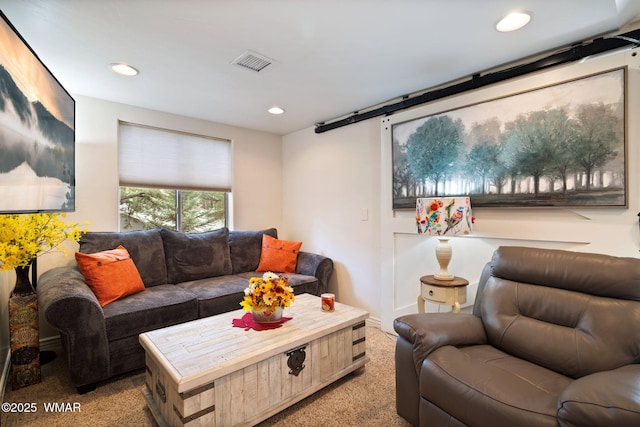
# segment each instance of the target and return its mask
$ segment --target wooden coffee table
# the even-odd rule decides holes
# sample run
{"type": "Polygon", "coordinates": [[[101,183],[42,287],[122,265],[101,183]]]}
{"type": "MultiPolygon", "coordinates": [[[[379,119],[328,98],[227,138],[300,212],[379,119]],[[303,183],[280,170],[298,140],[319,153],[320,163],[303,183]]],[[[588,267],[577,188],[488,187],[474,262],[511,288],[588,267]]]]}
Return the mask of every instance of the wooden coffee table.
{"type": "Polygon", "coordinates": [[[301,400],[340,378],[364,366],[368,359],[365,352],[365,319],[369,317],[366,311],[336,302],[334,312],[321,311],[321,298],[307,294],[296,296],[296,301],[284,311],[284,316],[293,318],[277,329],[254,331],[232,326],[232,320],[243,316],[245,312],[240,310],[197,320],[141,334],[139,338],[146,354],[146,386],[143,392],[153,416],[160,426],[217,426],[254,425],[301,400]]]}

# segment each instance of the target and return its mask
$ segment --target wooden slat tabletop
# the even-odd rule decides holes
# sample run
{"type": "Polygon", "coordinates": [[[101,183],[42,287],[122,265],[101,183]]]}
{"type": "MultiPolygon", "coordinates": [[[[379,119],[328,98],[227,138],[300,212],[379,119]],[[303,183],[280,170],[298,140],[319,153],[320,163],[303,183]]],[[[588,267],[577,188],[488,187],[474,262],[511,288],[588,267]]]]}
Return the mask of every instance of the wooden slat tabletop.
{"type": "Polygon", "coordinates": [[[295,302],[284,310],[284,317],[293,317],[279,328],[261,331],[249,330],[232,326],[232,320],[241,318],[246,312],[241,309],[141,334],[140,341],[145,350],[155,357],[177,385],[179,392],[187,391],[277,354],[304,344],[353,324],[364,321],[368,316],[367,311],[336,302],[334,312],[325,312],[321,310],[321,298],[308,294],[297,295],[295,302]]]}

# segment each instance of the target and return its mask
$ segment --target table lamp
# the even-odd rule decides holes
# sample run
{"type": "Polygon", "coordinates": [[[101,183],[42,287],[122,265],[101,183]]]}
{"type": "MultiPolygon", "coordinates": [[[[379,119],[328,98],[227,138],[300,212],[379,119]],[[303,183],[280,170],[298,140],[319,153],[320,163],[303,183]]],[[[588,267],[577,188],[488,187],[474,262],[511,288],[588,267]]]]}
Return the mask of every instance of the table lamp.
{"type": "Polygon", "coordinates": [[[452,256],[452,248],[449,242],[449,236],[471,234],[472,224],[472,215],[470,197],[453,197],[449,198],[416,198],[416,218],[418,233],[437,236],[439,240],[436,250],[436,257],[441,269],[434,275],[434,279],[446,281],[453,280],[454,276],[448,272],[447,268],[452,256]]]}

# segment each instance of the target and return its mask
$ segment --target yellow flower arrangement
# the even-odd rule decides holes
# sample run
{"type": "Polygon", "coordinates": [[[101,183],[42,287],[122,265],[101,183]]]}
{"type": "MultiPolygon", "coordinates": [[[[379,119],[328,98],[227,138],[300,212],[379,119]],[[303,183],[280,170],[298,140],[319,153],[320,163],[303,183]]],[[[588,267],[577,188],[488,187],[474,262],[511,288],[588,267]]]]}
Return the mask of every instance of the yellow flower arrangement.
{"type": "MultiPolygon", "coordinates": [[[[85,231],[76,224],[64,222],[65,214],[51,213],[38,213],[36,214],[12,214],[0,215],[0,271],[5,271],[21,267],[26,267],[40,254],[52,251],[57,248],[66,240],[78,241],[85,231]]],[[[63,246],[60,251],[65,252],[63,246]]]]}
{"type": "Polygon", "coordinates": [[[281,276],[272,272],[265,272],[262,278],[256,277],[249,279],[249,287],[245,289],[245,296],[243,300],[240,304],[245,311],[249,311],[264,310],[268,313],[273,313],[278,307],[282,308],[289,307],[291,303],[295,301],[293,292],[293,288],[288,285],[288,276],[281,276]]]}

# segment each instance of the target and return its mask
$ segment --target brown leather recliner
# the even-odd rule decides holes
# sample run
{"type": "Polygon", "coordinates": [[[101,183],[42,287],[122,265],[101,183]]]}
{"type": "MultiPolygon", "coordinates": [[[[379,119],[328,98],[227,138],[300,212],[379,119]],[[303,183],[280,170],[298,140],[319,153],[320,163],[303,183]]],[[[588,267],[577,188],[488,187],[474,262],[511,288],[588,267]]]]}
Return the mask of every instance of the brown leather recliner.
{"type": "Polygon", "coordinates": [[[414,314],[400,317],[393,322],[398,335],[396,349],[396,406],[398,414],[415,426],[640,426],[640,259],[556,250],[506,246],[498,248],[482,273],[472,314],[438,313],[414,314]]]}

